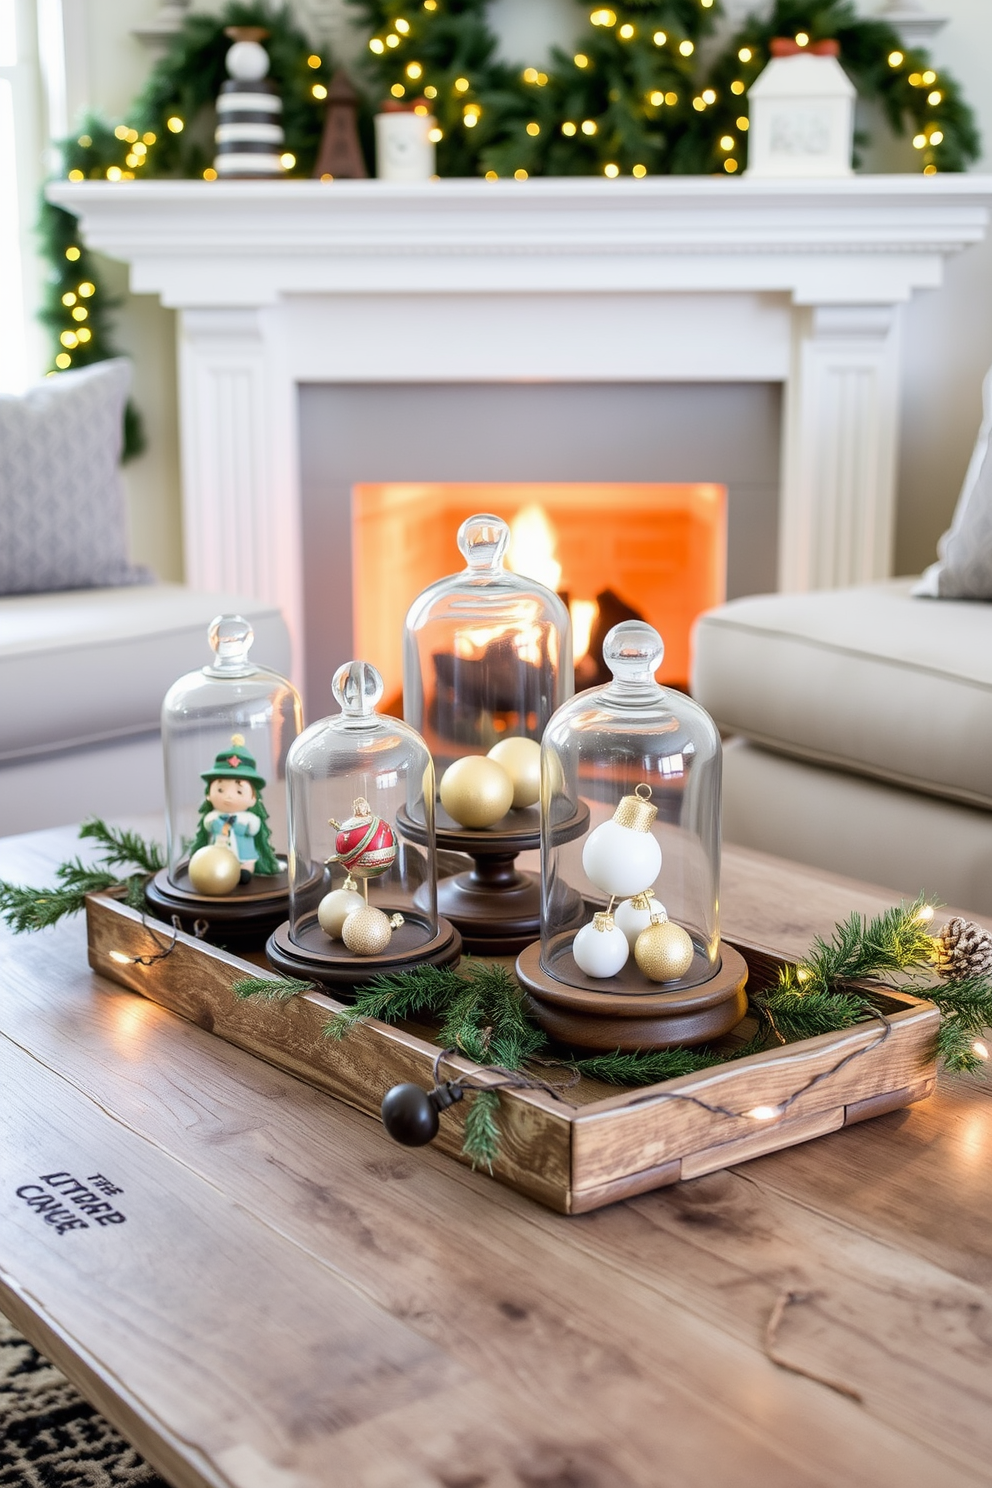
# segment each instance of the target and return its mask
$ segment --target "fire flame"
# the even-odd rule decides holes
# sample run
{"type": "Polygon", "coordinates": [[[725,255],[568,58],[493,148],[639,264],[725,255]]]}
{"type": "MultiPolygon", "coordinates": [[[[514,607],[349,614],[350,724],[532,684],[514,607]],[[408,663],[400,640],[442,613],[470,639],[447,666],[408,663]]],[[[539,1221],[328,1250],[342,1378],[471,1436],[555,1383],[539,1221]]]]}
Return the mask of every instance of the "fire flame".
{"type": "Polygon", "coordinates": [[[536,580],[557,593],[561,579],[562,567],[555,557],[556,539],[554,529],[543,507],[533,503],[521,508],[510,523],[511,538],[507,558],[508,565],[513,572],[536,580]]]}
{"type": "MultiPolygon", "coordinates": [[[[555,530],[544,508],[535,502],[521,508],[510,522],[511,537],[506,561],[513,572],[535,579],[557,593],[561,583],[562,567],[556,556],[557,540],[555,530]]],[[[576,663],[588,654],[593,626],[600,610],[595,600],[574,599],[569,606],[573,637],[573,659],[576,663]]]]}

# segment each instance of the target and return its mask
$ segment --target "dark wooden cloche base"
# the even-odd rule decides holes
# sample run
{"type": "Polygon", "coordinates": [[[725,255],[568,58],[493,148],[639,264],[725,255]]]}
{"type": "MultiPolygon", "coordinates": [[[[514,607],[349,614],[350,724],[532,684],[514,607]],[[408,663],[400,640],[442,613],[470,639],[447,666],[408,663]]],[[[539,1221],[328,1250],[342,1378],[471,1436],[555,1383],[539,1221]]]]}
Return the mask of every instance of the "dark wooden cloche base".
{"type": "MultiPolygon", "coordinates": [[[[466,855],[473,861],[472,869],[437,880],[438,910],[460,931],[466,951],[486,955],[513,955],[525,949],[540,933],[541,890],[538,876],[516,869],[515,861],[520,852],[536,850],[540,845],[540,807],[534,806],[511,811],[489,828],[463,828],[436,803],[436,840],[439,850],[466,855]]],[[[588,826],[589,809],[581,802],[573,817],[553,830],[556,844],[582,835],[588,826]]],[[[403,835],[418,843],[427,840],[424,826],[401,811],[396,822],[403,835]]],[[[583,909],[579,895],[574,896],[577,917],[583,909]]]]}
{"type": "Polygon", "coordinates": [[[280,924],[269,937],[265,947],[266,956],[272,967],[284,975],[334,987],[336,997],[348,1001],[348,990],[366,985],[378,974],[410,970],[425,965],[442,966],[457,963],[462,953],[462,939],[458,931],[445,919],[439,916],[437,934],[428,938],[426,923],[404,908],[405,923],[396,929],[386,950],[378,956],[357,956],[340,941],[332,941],[318,926],[315,914],[304,919],[295,940],[291,938],[289,921],[280,924]]]}
{"type": "Polygon", "coordinates": [[[243,950],[261,950],[272,931],[287,917],[289,901],[288,878],[287,872],[269,876],[255,875],[244,885],[238,884],[228,896],[206,896],[196,893],[190,885],[184,863],[177,873],[177,882],[170,881],[167,870],[160,870],[146,887],[146,900],[157,917],[168,923],[177,915],[182,931],[191,934],[200,934],[211,943],[225,948],[243,950]]]}
{"type": "Polygon", "coordinates": [[[739,953],[724,942],[721,946],[721,968],[707,981],[666,991],[662,985],[650,985],[647,991],[599,991],[570,985],[547,973],[541,965],[541,943],[533,943],[517,958],[516,974],[525,991],[528,1007],[548,1034],[558,1042],[577,1049],[601,1051],[662,1049],[706,1043],[731,1031],[746,1014],[747,965],[739,953]]]}

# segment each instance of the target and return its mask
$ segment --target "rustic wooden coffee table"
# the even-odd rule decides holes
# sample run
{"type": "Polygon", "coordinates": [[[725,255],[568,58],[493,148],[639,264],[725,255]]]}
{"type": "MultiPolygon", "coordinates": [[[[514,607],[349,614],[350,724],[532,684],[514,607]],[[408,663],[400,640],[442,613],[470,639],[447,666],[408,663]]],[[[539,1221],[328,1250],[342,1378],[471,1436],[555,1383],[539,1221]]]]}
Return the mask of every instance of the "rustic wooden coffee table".
{"type": "MultiPolygon", "coordinates": [[[[945,1075],[933,1100],[754,1162],[567,1220],[433,1152],[397,1149],[373,1121],[88,971],[81,922],[36,936],[0,939],[0,1307],[174,1484],[277,1488],[684,1488],[803,1488],[807,1485],[966,1485],[992,1482],[992,1103],[988,1085],[945,1075]],[[87,1229],[71,1228],[38,1199],[40,1176],[71,1202],[74,1181],[94,1191],[87,1229]]],[[[760,856],[727,850],[722,901],[725,929],[797,954],[853,907],[872,912],[895,896],[760,856]]],[[[0,841],[0,875],[41,883],[76,844],[69,830],[0,841]]]]}

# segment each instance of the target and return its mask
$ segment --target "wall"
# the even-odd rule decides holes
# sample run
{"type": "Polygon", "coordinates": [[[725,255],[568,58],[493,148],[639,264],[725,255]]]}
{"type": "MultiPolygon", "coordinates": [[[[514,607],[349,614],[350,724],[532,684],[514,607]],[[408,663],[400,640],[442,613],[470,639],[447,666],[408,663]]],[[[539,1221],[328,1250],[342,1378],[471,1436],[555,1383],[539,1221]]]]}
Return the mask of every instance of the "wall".
{"type": "MultiPolygon", "coordinates": [[[[950,262],[944,289],[919,295],[905,310],[906,347],[895,569],[900,572],[918,571],[932,558],[935,541],[949,521],[979,420],[981,377],[992,362],[992,241],[950,262]]],[[[127,468],[136,556],[168,579],[181,576],[181,556],[173,315],[145,296],[126,298],[120,317],[120,344],[136,358],[136,394],[149,426],[150,452],[127,468]]],[[[157,0],[63,0],[68,32],[72,32],[69,105],[86,103],[108,114],[123,114],[147,73],[151,55],[129,32],[156,14],[157,0]]],[[[992,5],[989,0],[925,0],[929,7],[951,18],[932,48],[935,67],[946,66],[955,74],[979,115],[987,153],[979,168],[992,170],[992,5]]],[[[573,0],[493,0],[492,18],[508,58],[522,62],[534,51],[545,52],[549,40],[573,13],[573,0]]],[[[349,31],[344,0],[294,0],[293,7],[315,39],[333,42],[336,54],[349,60],[362,50],[349,31]]],[[[869,164],[890,169],[905,159],[905,148],[888,144],[876,150],[869,164]]],[[[747,0],[725,0],[730,22],[751,8],[747,0]]],[[[882,0],[862,0],[865,14],[882,10],[882,0]]],[[[201,0],[196,9],[219,10],[222,0],[201,0]]]]}

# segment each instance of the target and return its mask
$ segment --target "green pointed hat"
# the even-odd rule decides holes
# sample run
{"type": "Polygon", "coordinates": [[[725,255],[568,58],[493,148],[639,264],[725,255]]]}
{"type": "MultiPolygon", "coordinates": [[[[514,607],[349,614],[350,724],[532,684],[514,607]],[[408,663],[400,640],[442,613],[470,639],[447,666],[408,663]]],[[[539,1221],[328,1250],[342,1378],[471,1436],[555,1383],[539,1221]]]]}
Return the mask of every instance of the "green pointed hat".
{"type": "Polygon", "coordinates": [[[244,779],[252,783],[261,790],[267,782],[257,771],[255,758],[245,747],[244,737],[239,734],[233,734],[230,748],[217,754],[213,768],[201,772],[201,778],[207,782],[220,778],[244,779]]]}

